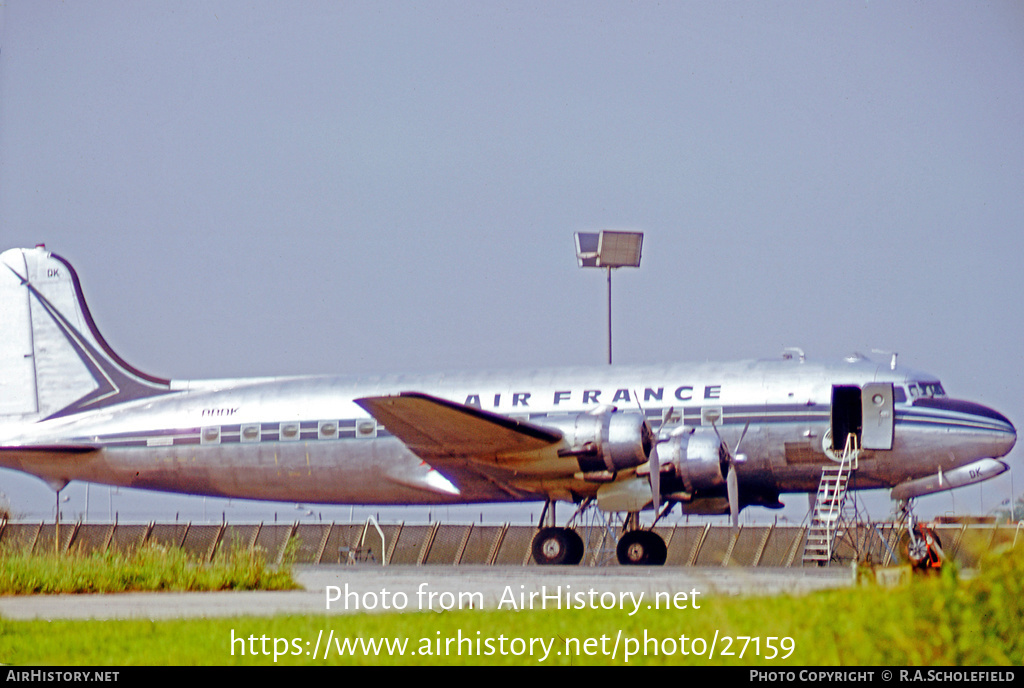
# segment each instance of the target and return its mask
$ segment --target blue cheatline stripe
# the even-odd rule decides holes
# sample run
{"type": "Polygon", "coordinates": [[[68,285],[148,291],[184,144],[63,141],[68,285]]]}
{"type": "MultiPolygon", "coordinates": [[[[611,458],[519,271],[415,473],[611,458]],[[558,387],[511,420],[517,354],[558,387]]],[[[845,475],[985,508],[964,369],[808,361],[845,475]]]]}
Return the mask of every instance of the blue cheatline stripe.
{"type": "MultiPolygon", "coordinates": [[[[779,425],[812,422],[829,422],[830,410],[826,405],[740,405],[724,408],[720,425],[739,425],[749,423],[779,425]]],[[[997,432],[1013,432],[1012,428],[983,417],[970,414],[940,414],[897,409],[895,421],[897,426],[983,430],[997,432]]],[[[114,433],[98,437],[78,438],[74,441],[98,442],[110,447],[131,447],[146,446],[149,440],[172,439],[174,446],[200,444],[201,427],[159,429],[142,433],[132,432],[114,433]]],[[[299,421],[301,441],[331,441],[357,438],[356,426],[362,419],[331,420],[325,421],[299,421]],[[336,423],[337,432],[322,439],[317,431],[320,422],[336,423]]],[[[251,423],[261,428],[259,442],[280,442],[280,427],[296,421],[251,423]]],[[[241,443],[241,424],[220,426],[204,426],[220,428],[219,444],[241,443]]],[[[683,414],[684,426],[701,425],[702,406],[692,406],[679,409],[683,414]]],[[[541,413],[530,414],[530,420],[543,424],[544,418],[570,416],[573,412],[541,413]]],[[[645,408],[645,416],[660,420],[664,413],[664,408],[645,408]]],[[[376,438],[394,437],[383,426],[377,425],[376,438]]]]}
{"type": "Polygon", "coordinates": [[[932,414],[913,411],[896,412],[896,420],[905,424],[922,425],[934,425],[956,427],[966,427],[1003,432],[1013,432],[1013,427],[985,416],[961,413],[939,414],[932,414]]]}
{"type": "Polygon", "coordinates": [[[984,423],[978,423],[965,420],[954,419],[920,418],[912,419],[897,419],[897,425],[909,426],[936,427],[952,429],[967,429],[980,430],[1001,433],[1005,433],[1014,432],[1010,428],[984,423]]]}

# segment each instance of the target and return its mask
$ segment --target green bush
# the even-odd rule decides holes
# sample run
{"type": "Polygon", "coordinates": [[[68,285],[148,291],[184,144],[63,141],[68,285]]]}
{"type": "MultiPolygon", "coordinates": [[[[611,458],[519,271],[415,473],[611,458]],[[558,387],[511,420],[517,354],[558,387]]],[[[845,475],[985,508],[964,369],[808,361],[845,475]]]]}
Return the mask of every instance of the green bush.
{"type": "Polygon", "coordinates": [[[0,594],[35,594],[152,591],[170,591],[289,589],[297,588],[288,566],[269,568],[261,552],[240,549],[215,557],[214,562],[204,563],[179,548],[150,544],[127,553],[109,551],[101,553],[83,554],[78,552],[38,554],[20,552],[0,553],[0,594]]]}
{"type": "Polygon", "coordinates": [[[831,633],[835,638],[836,656],[831,662],[825,657],[809,659],[814,663],[841,663],[887,665],[940,665],[1019,664],[1024,656],[1024,636],[1019,627],[1024,614],[1024,548],[993,553],[982,558],[976,573],[968,579],[962,579],[955,567],[948,564],[938,576],[917,576],[901,588],[861,587],[844,591],[831,591],[806,602],[814,605],[813,619],[807,619],[811,637],[831,633]]]}

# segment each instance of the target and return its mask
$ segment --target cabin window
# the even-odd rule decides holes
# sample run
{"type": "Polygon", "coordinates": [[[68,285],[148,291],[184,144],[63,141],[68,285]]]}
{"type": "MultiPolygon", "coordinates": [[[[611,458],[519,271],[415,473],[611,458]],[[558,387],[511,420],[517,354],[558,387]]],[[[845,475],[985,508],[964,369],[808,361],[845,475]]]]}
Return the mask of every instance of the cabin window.
{"type": "Polygon", "coordinates": [[[371,420],[361,420],[356,423],[356,436],[362,438],[372,438],[376,436],[377,432],[377,425],[375,420],[369,419],[371,420]]]}
{"type": "Polygon", "coordinates": [[[219,426],[211,426],[207,427],[204,427],[201,432],[201,444],[218,444],[220,441],[220,434],[221,430],[219,426]]]}
{"type": "Polygon", "coordinates": [[[335,421],[321,421],[318,425],[318,437],[321,439],[333,439],[337,437],[338,433],[338,423],[335,421]]]}
{"type": "Polygon", "coordinates": [[[281,425],[281,440],[295,440],[299,438],[299,432],[300,428],[299,423],[286,423],[281,425]]]}
{"type": "Polygon", "coordinates": [[[701,407],[701,424],[705,426],[711,425],[712,426],[722,421],[723,411],[722,407],[701,407]]]}

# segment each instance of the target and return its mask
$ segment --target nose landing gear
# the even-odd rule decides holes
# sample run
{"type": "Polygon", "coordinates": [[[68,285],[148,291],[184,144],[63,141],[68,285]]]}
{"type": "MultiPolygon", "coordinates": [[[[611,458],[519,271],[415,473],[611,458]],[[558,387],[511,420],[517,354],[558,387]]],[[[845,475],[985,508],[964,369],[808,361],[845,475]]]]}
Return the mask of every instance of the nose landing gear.
{"type": "Polygon", "coordinates": [[[900,550],[905,559],[911,564],[915,571],[924,572],[938,572],[941,568],[945,557],[940,539],[937,533],[931,528],[917,520],[912,511],[912,499],[901,503],[900,508],[906,524],[906,529],[900,538],[900,550]]]}
{"type": "Polygon", "coordinates": [[[942,566],[944,555],[939,537],[931,528],[921,524],[917,524],[908,529],[903,549],[905,555],[915,570],[923,572],[938,572],[942,566]]]}

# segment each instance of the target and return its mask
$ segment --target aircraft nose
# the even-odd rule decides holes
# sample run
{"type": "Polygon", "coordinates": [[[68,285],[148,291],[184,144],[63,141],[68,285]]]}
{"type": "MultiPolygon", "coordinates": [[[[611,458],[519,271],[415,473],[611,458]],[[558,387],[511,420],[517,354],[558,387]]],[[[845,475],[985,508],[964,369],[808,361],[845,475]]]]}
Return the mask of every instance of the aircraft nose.
{"type": "Polygon", "coordinates": [[[990,424],[990,429],[995,431],[995,438],[993,442],[992,458],[999,458],[1008,455],[1015,445],[1017,437],[1015,426],[1007,417],[991,408],[977,404],[973,404],[974,408],[970,411],[975,415],[979,416],[986,422],[990,424]]]}
{"type": "Polygon", "coordinates": [[[1012,450],[1015,445],[1016,439],[1016,430],[1012,423],[1007,420],[1008,429],[1005,433],[1003,441],[1004,448],[999,456],[1006,456],[1012,450]]]}
{"type": "Polygon", "coordinates": [[[979,405],[973,405],[977,408],[972,411],[977,415],[981,417],[991,424],[991,429],[995,431],[996,436],[993,442],[992,458],[999,458],[1008,455],[1015,445],[1017,437],[1015,426],[1007,417],[991,408],[979,405]]]}
{"type": "Polygon", "coordinates": [[[954,414],[951,418],[958,418],[981,431],[986,436],[984,457],[999,458],[1005,456],[1012,450],[1016,442],[1016,429],[1008,418],[994,409],[973,402],[943,398],[922,398],[914,401],[913,406],[935,409],[954,414]]]}
{"type": "Polygon", "coordinates": [[[999,458],[1008,455],[1015,445],[1017,437],[1016,429],[1012,422],[1004,415],[990,408],[978,405],[980,409],[979,415],[993,423],[997,429],[998,437],[995,442],[995,450],[993,458],[999,458]]]}

